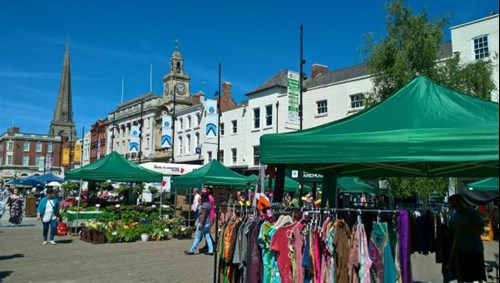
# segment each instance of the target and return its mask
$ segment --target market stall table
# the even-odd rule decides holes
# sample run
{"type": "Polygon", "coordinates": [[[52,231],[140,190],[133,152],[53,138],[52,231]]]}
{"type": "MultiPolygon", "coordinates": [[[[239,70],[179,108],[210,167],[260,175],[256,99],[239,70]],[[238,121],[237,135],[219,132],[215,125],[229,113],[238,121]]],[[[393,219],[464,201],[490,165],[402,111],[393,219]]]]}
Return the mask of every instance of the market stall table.
{"type": "Polygon", "coordinates": [[[82,211],[78,213],[75,211],[67,211],[65,215],[65,219],[66,218],[68,222],[69,230],[71,231],[73,220],[74,222],[77,218],[77,213],[78,215],[78,220],[84,220],[95,219],[103,212],[99,211],[82,211]]]}

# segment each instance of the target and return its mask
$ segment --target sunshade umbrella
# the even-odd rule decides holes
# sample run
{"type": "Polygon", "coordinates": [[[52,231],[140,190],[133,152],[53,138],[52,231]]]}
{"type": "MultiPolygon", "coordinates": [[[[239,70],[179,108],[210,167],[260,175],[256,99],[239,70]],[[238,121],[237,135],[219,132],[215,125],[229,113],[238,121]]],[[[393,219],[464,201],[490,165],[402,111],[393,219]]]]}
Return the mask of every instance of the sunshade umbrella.
{"type": "Polygon", "coordinates": [[[9,181],[4,184],[8,185],[23,186],[28,186],[32,187],[38,185],[42,185],[43,183],[38,181],[27,178],[22,178],[24,179],[14,179],[9,181]]]}

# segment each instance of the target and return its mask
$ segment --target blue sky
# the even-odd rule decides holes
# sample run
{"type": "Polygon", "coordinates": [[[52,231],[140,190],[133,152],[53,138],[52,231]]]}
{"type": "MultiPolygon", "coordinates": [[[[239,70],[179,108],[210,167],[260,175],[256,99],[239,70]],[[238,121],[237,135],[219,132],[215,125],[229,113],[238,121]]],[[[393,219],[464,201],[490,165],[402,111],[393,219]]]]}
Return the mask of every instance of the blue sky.
{"type": "MultiPolygon", "coordinates": [[[[239,103],[245,100],[245,94],[257,87],[279,71],[286,69],[299,71],[299,26],[304,25],[304,44],[305,72],[310,74],[310,66],[315,63],[323,64],[334,70],[362,63],[364,58],[359,51],[365,35],[372,32],[378,40],[385,35],[384,25],[386,13],[384,9],[385,0],[353,1],[226,1],[172,1],[158,0],[126,1],[0,0],[0,135],[13,125],[20,127],[22,132],[44,134],[48,133],[58,92],[67,37],[70,36],[73,107],[74,118],[78,136],[99,118],[103,118],[120,104],[122,97],[122,77],[124,81],[123,100],[127,101],[146,93],[150,88],[150,68],[152,64],[152,91],[157,94],[162,94],[162,78],[168,71],[169,61],[177,38],[185,64],[185,71],[191,76],[191,92],[203,91],[209,99],[218,88],[218,64],[222,63],[222,81],[231,81],[234,99],[239,103]]],[[[499,13],[498,1],[490,0],[454,1],[450,0],[428,1],[407,0],[406,4],[419,14],[427,6],[431,20],[437,15],[449,16],[449,26],[444,30],[445,42],[450,40],[449,27],[487,16],[491,12],[499,13]]]]}

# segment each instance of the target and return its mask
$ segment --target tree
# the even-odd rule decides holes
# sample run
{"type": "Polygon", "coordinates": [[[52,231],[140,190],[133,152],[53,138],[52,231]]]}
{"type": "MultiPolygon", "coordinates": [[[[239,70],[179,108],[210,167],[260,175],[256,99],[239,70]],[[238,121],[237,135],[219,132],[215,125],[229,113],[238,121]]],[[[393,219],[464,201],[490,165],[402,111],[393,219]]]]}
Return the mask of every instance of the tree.
{"type": "Polygon", "coordinates": [[[438,16],[434,21],[430,21],[426,11],[419,15],[414,15],[412,10],[404,5],[404,0],[389,0],[386,7],[388,13],[386,21],[387,36],[379,42],[375,42],[373,34],[365,36],[364,52],[367,57],[367,66],[374,85],[372,92],[366,94],[368,106],[376,102],[381,101],[389,97],[413,79],[418,75],[424,75],[436,82],[467,94],[483,98],[490,99],[490,93],[497,88],[492,80],[493,63],[488,59],[465,63],[460,62],[459,53],[449,58],[440,58],[439,53],[443,44],[443,36],[442,29],[447,25],[447,18],[438,16]]]}
{"type": "MultiPolygon", "coordinates": [[[[486,99],[490,99],[490,93],[496,88],[492,78],[493,65],[491,60],[479,60],[469,63],[462,63],[458,53],[449,58],[440,58],[439,53],[443,43],[443,36],[442,29],[447,25],[447,18],[439,17],[430,22],[426,11],[418,15],[414,15],[412,10],[404,5],[404,0],[389,0],[386,6],[387,12],[386,24],[387,36],[379,42],[375,42],[372,34],[366,36],[364,50],[367,57],[367,66],[373,82],[372,92],[365,94],[367,108],[375,103],[388,98],[418,75],[424,75],[436,82],[461,92],[486,99]]],[[[389,183],[393,195],[400,197],[408,197],[417,196],[426,197],[432,194],[444,194],[448,187],[448,178],[389,178],[389,183]]]]}

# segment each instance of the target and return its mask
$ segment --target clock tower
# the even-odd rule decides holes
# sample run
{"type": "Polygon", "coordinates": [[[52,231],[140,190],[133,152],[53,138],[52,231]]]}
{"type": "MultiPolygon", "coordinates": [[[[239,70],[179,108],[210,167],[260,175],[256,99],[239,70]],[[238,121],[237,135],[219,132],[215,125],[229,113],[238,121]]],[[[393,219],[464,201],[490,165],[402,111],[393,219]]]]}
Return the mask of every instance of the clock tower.
{"type": "Polygon", "coordinates": [[[170,69],[169,73],[164,76],[163,81],[163,90],[162,101],[166,106],[170,115],[173,111],[174,99],[176,106],[176,110],[180,110],[186,106],[192,105],[190,97],[190,78],[188,74],[184,73],[184,62],[181,54],[178,49],[178,41],[176,41],[175,51],[172,54],[170,61],[170,69]]]}

